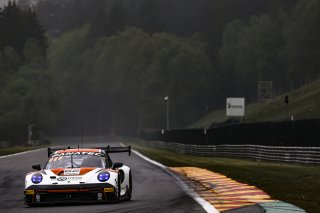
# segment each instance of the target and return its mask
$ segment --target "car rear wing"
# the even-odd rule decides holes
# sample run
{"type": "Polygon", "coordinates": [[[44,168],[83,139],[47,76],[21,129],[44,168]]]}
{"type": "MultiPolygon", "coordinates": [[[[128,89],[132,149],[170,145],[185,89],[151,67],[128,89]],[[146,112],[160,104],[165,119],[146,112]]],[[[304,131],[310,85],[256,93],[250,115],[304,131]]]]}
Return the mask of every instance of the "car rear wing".
{"type": "MultiPolygon", "coordinates": [[[[129,157],[131,154],[131,146],[123,147],[110,147],[109,145],[106,147],[97,147],[94,149],[101,149],[105,151],[107,153],[105,154],[113,153],[117,153],[128,152],[129,157]]],[[[48,157],[50,157],[50,155],[56,151],[60,150],[73,149],[78,149],[76,148],[73,148],[69,146],[67,147],[50,148],[49,146],[48,151],[48,157]]],[[[79,146],[78,148],[79,149],[79,146]]]]}
{"type": "Polygon", "coordinates": [[[105,154],[113,153],[117,153],[128,152],[129,157],[131,154],[131,146],[123,147],[110,147],[109,145],[106,147],[98,147],[98,149],[102,149],[107,153],[105,154]]]}

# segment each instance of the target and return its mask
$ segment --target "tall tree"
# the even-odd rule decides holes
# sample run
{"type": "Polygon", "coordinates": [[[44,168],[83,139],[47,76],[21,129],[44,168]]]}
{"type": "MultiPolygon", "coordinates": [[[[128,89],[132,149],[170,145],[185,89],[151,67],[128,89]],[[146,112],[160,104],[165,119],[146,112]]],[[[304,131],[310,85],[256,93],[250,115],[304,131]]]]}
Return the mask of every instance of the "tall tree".
{"type": "Polygon", "coordinates": [[[158,0],[143,0],[139,9],[138,18],[140,19],[139,22],[141,22],[137,25],[144,30],[146,32],[152,34],[156,32],[161,32],[163,28],[161,24],[160,14],[160,10],[158,0]]]}
{"type": "Polygon", "coordinates": [[[113,35],[118,32],[122,31],[125,27],[125,26],[129,26],[132,24],[131,19],[130,19],[128,14],[129,14],[126,4],[124,4],[123,0],[116,0],[118,1],[113,1],[112,6],[111,4],[110,9],[103,7],[99,8],[96,13],[91,24],[92,28],[91,34],[92,33],[93,38],[98,38],[104,36],[109,36],[113,35]]]}
{"type": "Polygon", "coordinates": [[[285,60],[288,67],[287,78],[291,80],[291,87],[294,88],[305,84],[318,77],[320,73],[320,63],[318,59],[320,56],[320,29],[319,25],[320,13],[320,2],[316,0],[305,1],[307,0],[301,0],[293,10],[286,21],[284,29],[284,32],[286,43],[285,47],[282,53],[283,59],[285,60]]]}
{"type": "Polygon", "coordinates": [[[46,38],[44,35],[45,32],[42,26],[39,24],[36,13],[33,10],[29,9],[25,11],[21,9],[17,6],[15,2],[9,1],[8,5],[3,8],[0,12],[0,32],[1,30],[0,39],[0,49],[9,46],[13,47],[18,53],[22,55],[24,47],[28,39],[34,39],[38,40],[39,44],[43,50],[41,54],[45,55],[47,44],[46,38]]]}

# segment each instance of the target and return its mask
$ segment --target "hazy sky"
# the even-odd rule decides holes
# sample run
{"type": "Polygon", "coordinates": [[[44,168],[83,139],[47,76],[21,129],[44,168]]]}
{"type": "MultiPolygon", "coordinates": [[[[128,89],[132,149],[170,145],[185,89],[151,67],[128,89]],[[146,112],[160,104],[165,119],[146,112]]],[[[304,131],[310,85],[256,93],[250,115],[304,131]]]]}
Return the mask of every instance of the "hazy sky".
{"type": "Polygon", "coordinates": [[[0,0],[0,7],[1,7],[6,4],[8,4],[6,3],[10,0],[0,0]]]}

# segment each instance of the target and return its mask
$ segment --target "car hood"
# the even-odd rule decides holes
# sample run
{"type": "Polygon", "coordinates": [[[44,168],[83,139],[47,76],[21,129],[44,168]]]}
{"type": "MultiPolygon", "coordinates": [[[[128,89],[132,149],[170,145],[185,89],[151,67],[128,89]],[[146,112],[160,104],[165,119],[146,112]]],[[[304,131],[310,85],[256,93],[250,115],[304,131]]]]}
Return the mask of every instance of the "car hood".
{"type": "MultiPolygon", "coordinates": [[[[85,168],[59,168],[51,169],[50,171],[56,175],[59,176],[70,176],[77,175],[81,176],[87,174],[87,173],[92,171],[98,168],[87,167],[83,167],[85,168]]],[[[44,170],[47,171],[49,170],[44,170]]]]}
{"type": "Polygon", "coordinates": [[[97,178],[98,174],[102,171],[107,171],[110,173],[110,177],[108,182],[112,181],[112,182],[116,179],[118,174],[114,171],[108,169],[100,168],[88,168],[84,167],[86,168],[60,168],[47,170],[43,170],[35,172],[28,173],[26,177],[25,184],[25,188],[29,187],[31,185],[68,185],[81,184],[100,183],[97,178]],[[43,179],[40,183],[36,184],[31,181],[31,176],[36,173],[41,173],[43,179]]]}

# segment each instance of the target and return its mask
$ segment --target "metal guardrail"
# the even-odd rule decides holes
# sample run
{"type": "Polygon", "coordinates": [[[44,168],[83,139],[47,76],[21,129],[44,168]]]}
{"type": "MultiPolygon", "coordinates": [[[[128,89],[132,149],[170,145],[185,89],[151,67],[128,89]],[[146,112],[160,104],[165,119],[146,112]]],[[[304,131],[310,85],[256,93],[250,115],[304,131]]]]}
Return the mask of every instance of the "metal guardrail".
{"type": "Polygon", "coordinates": [[[174,142],[184,144],[209,145],[221,145],[225,144],[234,145],[239,145],[250,144],[264,146],[275,146],[298,147],[320,147],[320,119],[311,119],[307,120],[288,121],[274,122],[250,123],[243,123],[221,126],[217,126],[207,129],[173,129],[161,131],[143,131],[139,132],[139,136],[145,140],[154,141],[174,142]]]}
{"type": "Polygon", "coordinates": [[[259,160],[270,160],[284,162],[304,163],[311,164],[316,164],[320,163],[320,147],[297,147],[275,146],[249,145],[195,145],[176,143],[172,142],[152,141],[141,141],[140,144],[145,146],[149,146],[154,148],[158,148],[165,149],[179,153],[195,155],[204,156],[221,156],[240,157],[251,158],[259,160]]]}

